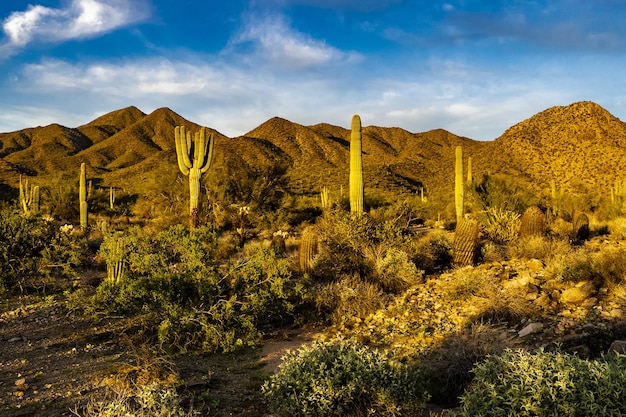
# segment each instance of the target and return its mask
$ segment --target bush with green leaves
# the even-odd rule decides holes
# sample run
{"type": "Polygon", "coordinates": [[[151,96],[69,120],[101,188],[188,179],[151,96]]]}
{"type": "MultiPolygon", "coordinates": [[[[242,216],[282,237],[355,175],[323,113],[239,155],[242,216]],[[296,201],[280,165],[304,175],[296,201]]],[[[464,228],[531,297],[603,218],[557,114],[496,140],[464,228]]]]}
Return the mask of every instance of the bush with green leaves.
{"type": "Polygon", "coordinates": [[[541,351],[534,353],[507,350],[501,356],[490,356],[473,370],[475,377],[472,384],[461,397],[462,406],[457,416],[477,417],[484,416],[502,417],[509,416],[559,416],[586,417],[621,416],[626,414],[626,355],[610,355],[598,360],[585,360],[578,357],[557,352],[553,353],[541,351]]]}
{"type": "Polygon", "coordinates": [[[19,290],[21,292],[44,289],[56,286],[61,286],[77,274],[76,269],[82,265],[86,257],[86,244],[73,230],[71,226],[59,228],[55,222],[36,216],[26,216],[8,208],[0,210],[0,293],[19,290]]]}
{"type": "Polygon", "coordinates": [[[225,274],[219,271],[215,259],[217,236],[211,228],[202,227],[191,230],[178,224],[154,236],[148,236],[137,228],[130,229],[125,236],[110,235],[105,238],[100,254],[109,265],[122,261],[124,266],[124,277],[119,280],[105,280],[98,288],[92,300],[92,309],[123,314],[145,314],[149,316],[150,328],[164,349],[172,351],[199,349],[206,351],[229,351],[241,346],[253,344],[259,335],[261,326],[271,322],[291,319],[292,301],[291,271],[287,260],[268,250],[258,247],[251,249],[240,262],[233,263],[225,274]],[[115,242],[123,239],[122,251],[114,251],[115,242]]]}
{"type": "Polygon", "coordinates": [[[324,416],[365,415],[396,416],[406,415],[422,408],[428,396],[423,389],[421,377],[416,370],[392,360],[379,351],[342,340],[336,340],[327,343],[318,342],[295,351],[289,351],[284,358],[278,372],[268,379],[262,389],[272,412],[280,416],[324,416]]]}
{"type": "Polygon", "coordinates": [[[117,392],[111,390],[107,393],[106,397],[100,400],[91,400],[84,409],[80,411],[74,409],[73,413],[79,417],[186,417],[199,416],[200,412],[189,409],[185,409],[182,405],[182,400],[174,387],[164,387],[154,383],[149,384],[136,387],[132,392],[121,391],[117,392]]]}

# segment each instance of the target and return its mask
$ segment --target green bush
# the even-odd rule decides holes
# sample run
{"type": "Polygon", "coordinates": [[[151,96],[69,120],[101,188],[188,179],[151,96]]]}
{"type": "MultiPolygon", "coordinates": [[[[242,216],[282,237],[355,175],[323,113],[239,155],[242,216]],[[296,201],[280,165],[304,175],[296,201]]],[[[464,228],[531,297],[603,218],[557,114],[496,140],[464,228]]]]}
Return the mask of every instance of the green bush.
{"type": "Polygon", "coordinates": [[[341,340],[324,343],[318,342],[297,351],[291,351],[284,357],[278,373],[274,375],[264,384],[262,389],[267,399],[271,411],[281,416],[321,416],[368,415],[393,416],[407,415],[421,408],[427,399],[421,385],[421,379],[417,372],[397,362],[391,360],[378,351],[341,340]]]}
{"type": "Polygon", "coordinates": [[[55,222],[35,216],[25,216],[10,209],[2,209],[0,213],[0,293],[18,290],[22,292],[41,289],[52,286],[62,285],[62,281],[76,276],[76,269],[81,266],[85,259],[86,245],[73,231],[71,226],[59,229],[55,222]]]}
{"type": "Polygon", "coordinates": [[[130,229],[125,236],[110,235],[105,238],[100,253],[108,266],[123,261],[125,273],[119,281],[107,279],[99,286],[91,302],[92,309],[122,314],[146,314],[150,316],[149,332],[154,333],[162,347],[169,351],[186,351],[192,349],[201,349],[205,351],[229,351],[241,346],[254,344],[263,325],[290,319],[292,310],[292,287],[290,283],[291,274],[288,261],[269,250],[254,248],[239,262],[232,264],[225,275],[219,273],[215,260],[216,235],[211,228],[203,227],[192,230],[178,224],[152,237],[145,235],[138,228],[130,229]],[[120,251],[113,250],[121,240],[120,251]]]}
{"type": "Polygon", "coordinates": [[[558,353],[539,352],[534,354],[507,350],[500,356],[490,356],[473,370],[475,377],[471,386],[461,397],[462,407],[457,415],[470,417],[491,416],[559,416],[594,417],[626,415],[626,404],[623,400],[626,396],[626,355],[608,356],[600,360],[584,360],[575,356],[558,353]]]}
{"type": "Polygon", "coordinates": [[[198,411],[184,409],[182,405],[182,400],[174,387],[164,387],[152,382],[151,384],[139,386],[131,392],[121,391],[117,392],[110,390],[105,398],[99,401],[93,400],[88,403],[83,411],[74,410],[74,415],[81,417],[189,417],[201,415],[198,411]]]}

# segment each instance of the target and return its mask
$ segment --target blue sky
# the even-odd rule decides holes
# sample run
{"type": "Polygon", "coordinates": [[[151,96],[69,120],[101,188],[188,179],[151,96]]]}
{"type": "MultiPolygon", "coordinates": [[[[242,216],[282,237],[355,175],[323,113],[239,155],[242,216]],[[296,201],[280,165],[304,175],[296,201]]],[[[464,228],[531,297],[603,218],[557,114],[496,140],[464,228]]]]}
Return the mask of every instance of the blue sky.
{"type": "Polygon", "coordinates": [[[215,129],[230,137],[242,135],[275,115],[305,125],[325,122],[349,128],[352,114],[360,114],[364,125],[397,126],[415,133],[440,128],[478,140],[494,140],[509,127],[549,107],[584,100],[595,101],[624,121],[626,112],[626,0],[452,0],[448,1],[400,0],[0,0],[0,133],[53,123],[76,127],[105,113],[134,104],[147,114],[160,107],[169,107],[187,119],[215,129]]]}

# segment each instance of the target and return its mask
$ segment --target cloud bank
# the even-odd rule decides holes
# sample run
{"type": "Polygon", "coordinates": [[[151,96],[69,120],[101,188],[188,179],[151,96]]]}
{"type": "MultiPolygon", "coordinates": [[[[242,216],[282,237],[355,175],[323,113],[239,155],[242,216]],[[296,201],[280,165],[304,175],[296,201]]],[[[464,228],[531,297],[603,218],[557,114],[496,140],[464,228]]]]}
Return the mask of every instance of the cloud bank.
{"type": "Polygon", "coordinates": [[[4,34],[3,42],[0,46],[0,56],[6,57],[17,52],[31,43],[57,43],[75,39],[94,37],[113,31],[121,27],[141,21],[148,17],[150,8],[144,0],[72,0],[66,8],[51,8],[38,5],[29,5],[26,11],[17,11],[10,14],[2,23],[2,30],[4,34]]]}

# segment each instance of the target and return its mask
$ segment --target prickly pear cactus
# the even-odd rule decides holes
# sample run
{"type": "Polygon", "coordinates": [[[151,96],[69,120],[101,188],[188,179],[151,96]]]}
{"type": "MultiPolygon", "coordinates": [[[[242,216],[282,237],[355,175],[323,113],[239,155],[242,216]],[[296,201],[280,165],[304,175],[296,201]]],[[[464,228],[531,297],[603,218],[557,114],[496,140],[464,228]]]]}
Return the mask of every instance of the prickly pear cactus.
{"type": "Polygon", "coordinates": [[[479,222],[473,215],[467,214],[457,223],[453,243],[453,263],[457,266],[463,266],[474,265],[479,231],[479,222]]]}
{"type": "Polygon", "coordinates": [[[575,211],[573,218],[573,234],[575,239],[579,241],[583,241],[588,239],[590,234],[589,225],[589,220],[588,216],[584,213],[580,211],[575,211]]]}
{"type": "Polygon", "coordinates": [[[300,240],[299,255],[300,266],[301,272],[306,273],[311,271],[314,257],[318,254],[318,237],[316,231],[312,226],[307,226],[302,232],[300,240]]]}
{"type": "Polygon", "coordinates": [[[546,217],[542,210],[535,206],[531,206],[525,210],[520,220],[519,237],[542,236],[546,233],[546,217]]]}

